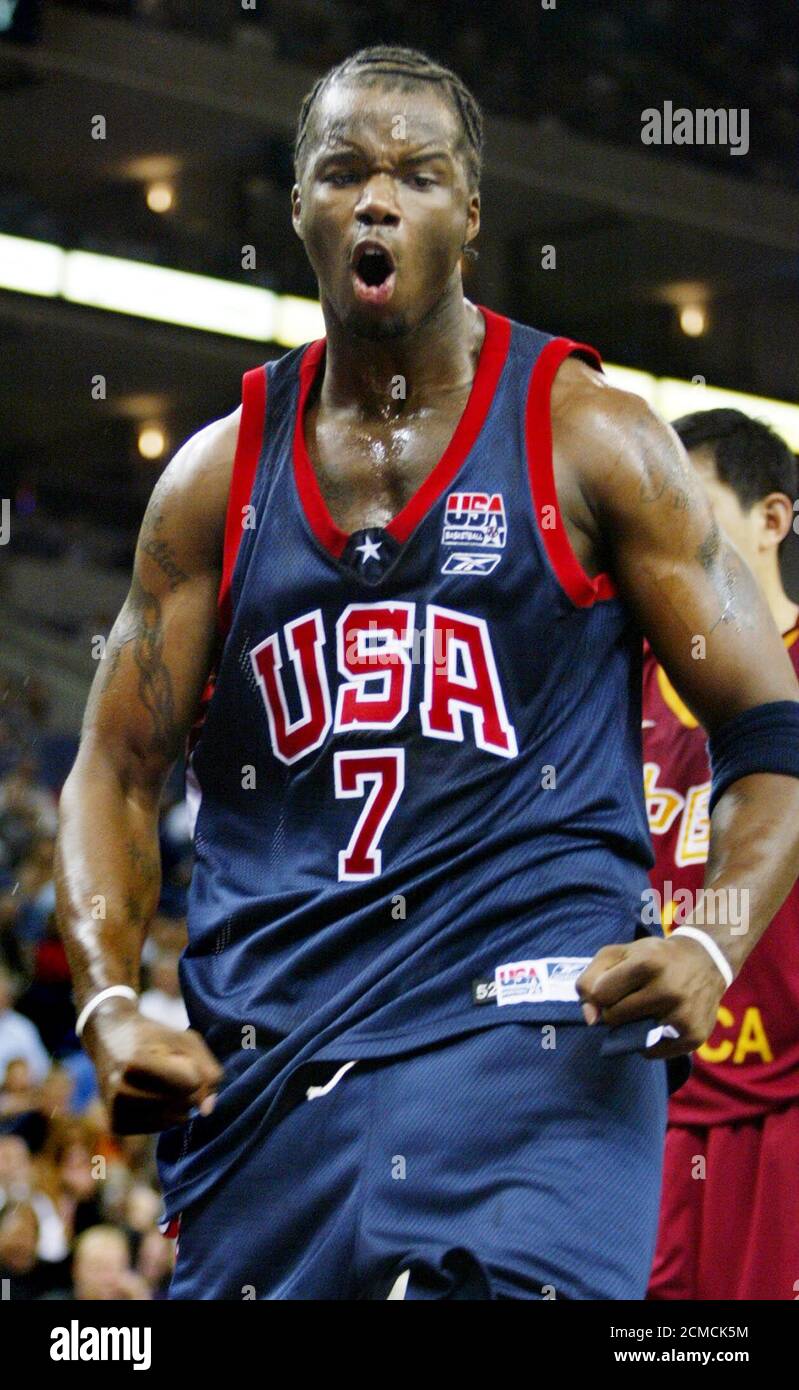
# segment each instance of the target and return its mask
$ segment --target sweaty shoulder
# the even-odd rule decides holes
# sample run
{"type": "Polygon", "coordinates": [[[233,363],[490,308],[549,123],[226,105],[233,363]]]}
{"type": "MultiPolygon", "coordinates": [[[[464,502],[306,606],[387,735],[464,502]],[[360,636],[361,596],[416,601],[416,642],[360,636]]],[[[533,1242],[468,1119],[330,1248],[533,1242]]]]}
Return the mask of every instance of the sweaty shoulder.
{"type": "Polygon", "coordinates": [[[639,395],[611,386],[602,374],[575,356],[564,360],[553,383],[552,404],[553,437],[559,454],[566,463],[594,517],[606,506],[664,498],[677,510],[687,507],[700,488],[676,434],[639,395]]]}
{"type": "Polygon", "coordinates": [[[176,453],[158,480],[151,496],[144,530],[167,528],[173,538],[178,540],[186,565],[191,571],[221,568],[226,511],[241,414],[240,406],[231,413],[206,425],[189,438],[176,453]]]}

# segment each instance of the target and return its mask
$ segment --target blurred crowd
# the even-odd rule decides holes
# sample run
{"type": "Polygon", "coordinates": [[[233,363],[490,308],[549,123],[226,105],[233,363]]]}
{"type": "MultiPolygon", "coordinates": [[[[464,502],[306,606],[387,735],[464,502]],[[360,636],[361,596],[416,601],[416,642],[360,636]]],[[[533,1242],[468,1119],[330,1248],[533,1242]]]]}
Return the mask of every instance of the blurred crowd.
{"type": "MultiPolygon", "coordinates": [[[[39,679],[0,671],[0,1281],[9,1280],[7,1295],[12,1299],[152,1299],[166,1296],[175,1246],[159,1232],[160,1199],[152,1137],[112,1137],[91,1061],[77,1042],[69,967],[55,924],[53,864],[59,788],[48,775],[46,749],[47,690],[39,679]]],[[[180,772],[165,797],[161,821],[163,893],[143,951],[142,1011],[179,1030],[188,1025],[179,987],[178,959],[185,942],[185,905],[192,856],[180,772]]]]}
{"type": "MultiPolygon", "coordinates": [[[[252,0],[246,5],[223,6],[216,0],[60,0],[81,9],[127,17],[139,24],[180,30],[211,41],[229,42],[242,26],[269,31],[277,57],[322,70],[363,46],[388,42],[420,47],[451,66],[476,90],[487,111],[528,120],[555,117],[588,136],[640,146],[640,112],[669,98],[691,107],[741,106],[753,109],[751,157],[732,161],[711,142],[692,149],[693,159],[723,166],[728,173],[796,184],[796,147],[799,131],[797,46],[785,42],[795,27],[795,0],[735,0],[735,4],[707,0],[574,0],[560,5],[551,0],[436,0],[252,0]]],[[[664,157],[682,157],[681,147],[664,147],[664,157]]]]}

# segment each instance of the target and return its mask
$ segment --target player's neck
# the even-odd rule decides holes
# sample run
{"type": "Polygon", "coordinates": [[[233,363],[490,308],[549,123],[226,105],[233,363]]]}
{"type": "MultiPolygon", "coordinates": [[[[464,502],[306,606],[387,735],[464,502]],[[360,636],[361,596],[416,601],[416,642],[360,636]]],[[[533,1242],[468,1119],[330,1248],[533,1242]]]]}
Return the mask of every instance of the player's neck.
{"type": "Polygon", "coordinates": [[[385,419],[434,402],[472,384],[485,329],[483,315],[464,299],[459,280],[452,293],[445,294],[434,310],[414,331],[384,341],[357,337],[346,331],[332,312],[325,312],[327,342],[324,372],[319,398],[324,408],[341,411],[354,406],[362,419],[385,419]]]}
{"type": "Polygon", "coordinates": [[[763,572],[758,573],[757,577],[765,593],[771,613],[780,632],[784,634],[796,626],[799,615],[799,607],[785,592],[779,572],[770,567],[763,572]]]}

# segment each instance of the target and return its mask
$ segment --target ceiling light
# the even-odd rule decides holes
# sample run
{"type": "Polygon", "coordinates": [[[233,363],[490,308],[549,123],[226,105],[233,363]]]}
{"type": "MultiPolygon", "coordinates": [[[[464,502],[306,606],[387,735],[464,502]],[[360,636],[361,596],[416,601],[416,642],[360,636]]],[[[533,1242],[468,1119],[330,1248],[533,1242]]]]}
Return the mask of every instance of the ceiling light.
{"type": "Polygon", "coordinates": [[[679,322],[682,332],[688,336],[693,337],[700,337],[707,331],[708,323],[707,311],[703,305],[695,303],[684,305],[679,312],[679,322]]]}
{"type": "Polygon", "coordinates": [[[155,424],[147,424],[140,427],[138,435],[138,449],[142,457],[149,460],[154,460],[163,456],[166,448],[166,437],[162,428],[155,424]]]}
{"type": "Polygon", "coordinates": [[[147,185],[146,196],[147,206],[154,213],[162,214],[171,210],[174,203],[174,189],[172,185],[166,182],[154,182],[147,185]]]}

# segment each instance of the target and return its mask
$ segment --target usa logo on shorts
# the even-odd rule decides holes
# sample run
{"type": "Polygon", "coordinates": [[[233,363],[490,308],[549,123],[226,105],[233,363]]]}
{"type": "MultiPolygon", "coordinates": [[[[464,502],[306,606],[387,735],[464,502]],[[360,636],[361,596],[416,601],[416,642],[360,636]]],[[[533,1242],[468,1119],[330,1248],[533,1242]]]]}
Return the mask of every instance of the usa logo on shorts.
{"type": "Polygon", "coordinates": [[[506,542],[507,526],[503,497],[501,493],[465,493],[455,492],[448,495],[441,543],[448,546],[476,546],[494,549],[504,548],[506,542]]]}
{"type": "MultiPolygon", "coordinates": [[[[506,963],[496,968],[494,997],[498,1006],[517,1003],[568,1002],[579,1002],[576,983],[580,975],[590,962],[590,957],[550,957],[536,960],[506,963]]],[[[473,1003],[484,1003],[484,996],[473,994],[473,1003]]]]}
{"type": "Polygon", "coordinates": [[[509,1004],[515,1002],[531,1002],[544,995],[544,985],[538,968],[541,963],[527,961],[508,964],[498,967],[495,974],[496,982],[496,996],[498,1005],[509,1004]]]}

